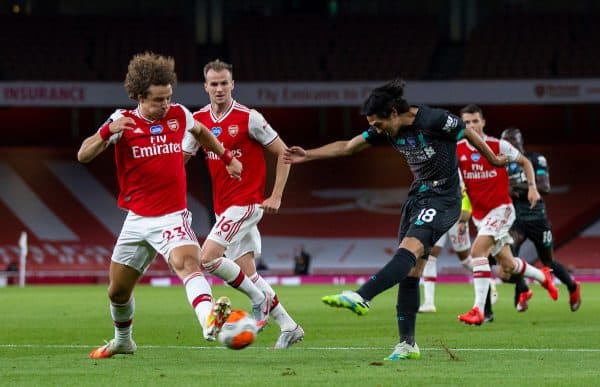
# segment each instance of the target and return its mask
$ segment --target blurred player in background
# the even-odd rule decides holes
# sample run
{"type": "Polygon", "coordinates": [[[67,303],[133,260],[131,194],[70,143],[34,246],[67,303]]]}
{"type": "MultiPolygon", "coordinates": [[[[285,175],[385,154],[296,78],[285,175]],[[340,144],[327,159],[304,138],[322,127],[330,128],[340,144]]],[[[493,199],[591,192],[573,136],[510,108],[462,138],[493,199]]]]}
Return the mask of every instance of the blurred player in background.
{"type": "MultiPolygon", "coordinates": [[[[509,231],[514,241],[512,246],[514,254],[518,254],[523,243],[526,239],[530,239],[534,244],[538,257],[544,265],[551,268],[553,273],[567,288],[569,292],[569,302],[571,311],[577,311],[581,303],[580,284],[574,280],[563,265],[554,259],[552,231],[543,200],[538,201],[532,209],[527,200],[527,180],[522,167],[516,163],[509,163],[507,167],[509,176],[511,197],[516,211],[516,220],[509,231]]],[[[542,154],[531,152],[525,152],[523,145],[523,137],[521,131],[517,128],[508,128],[502,132],[501,138],[511,144],[530,160],[534,168],[536,185],[542,195],[547,195],[550,191],[549,169],[546,159],[542,154]]],[[[532,291],[527,285],[523,278],[513,276],[509,282],[516,282],[515,293],[515,304],[518,311],[522,312],[528,309],[528,301],[532,295],[532,291]]]]}
{"type": "MultiPolygon", "coordinates": [[[[183,282],[189,300],[204,331],[208,329],[207,321],[212,309],[212,298],[210,286],[202,274],[199,245],[191,226],[192,217],[186,206],[186,177],[181,143],[185,136],[192,136],[221,159],[233,179],[240,179],[242,165],[229,151],[220,144],[207,128],[195,121],[187,108],[170,102],[176,78],[173,59],[151,53],[137,54],[130,61],[125,81],[125,88],[130,98],[139,102],[134,110],[117,109],[96,133],[84,140],[78,153],[78,161],[88,163],[114,143],[116,168],[120,191],[117,205],[129,211],[113,251],[109,271],[109,288],[110,310],[115,329],[115,337],[105,345],[91,352],[90,358],[107,358],[117,354],[135,353],[136,345],[132,338],[132,324],[135,308],[133,293],[136,283],[159,253],[165,258],[172,269],[183,282]]],[[[266,298],[256,289],[259,297],[266,298]]]]}
{"type": "MultiPolygon", "coordinates": [[[[236,262],[255,285],[272,299],[270,310],[271,315],[280,326],[281,333],[275,345],[276,349],[286,348],[304,338],[303,328],[293,320],[279,301],[273,289],[256,270],[255,259],[261,256],[261,237],[257,226],[264,213],[276,214],[280,208],[283,192],[289,175],[290,165],[283,162],[283,157],[286,146],[278,134],[268,123],[259,112],[242,105],[233,99],[232,92],[234,85],[231,65],[217,59],[206,64],[204,68],[205,90],[209,94],[210,103],[194,114],[194,118],[211,130],[218,140],[244,163],[244,177],[239,180],[230,179],[229,173],[213,152],[206,152],[206,160],[212,183],[214,206],[217,220],[202,247],[202,259],[208,271],[212,273],[217,270],[223,261],[231,260],[236,262]],[[275,180],[271,195],[265,199],[266,168],[264,154],[264,149],[276,157],[275,180]]],[[[187,158],[196,153],[201,144],[193,138],[189,138],[184,141],[183,149],[187,158]]],[[[231,308],[226,298],[219,307],[222,311],[216,331],[226,318],[231,308]]]]}
{"type": "MultiPolygon", "coordinates": [[[[415,177],[403,207],[399,235],[399,247],[392,259],[356,291],[345,291],[341,294],[322,297],[323,302],[332,306],[345,307],[360,315],[368,313],[370,302],[375,296],[399,283],[397,314],[400,342],[385,360],[416,359],[420,357],[420,352],[415,340],[416,313],[419,307],[419,282],[426,260],[433,245],[460,217],[461,197],[456,149],[456,142],[465,135],[495,165],[504,166],[506,159],[495,155],[492,151],[472,129],[466,129],[462,121],[446,111],[422,105],[409,105],[404,98],[404,81],[395,80],[373,90],[362,106],[362,111],[370,126],[365,132],[347,141],[337,141],[308,151],[294,145],[286,153],[287,162],[298,163],[321,159],[351,155],[380,142],[388,142],[403,154],[415,177]]],[[[372,168],[386,169],[393,176],[395,166],[390,165],[373,165],[372,168]]]]}
{"type": "MultiPolygon", "coordinates": [[[[490,284],[491,272],[488,256],[492,255],[507,275],[516,274],[532,278],[540,282],[548,291],[551,298],[557,300],[558,292],[548,269],[541,271],[520,258],[514,258],[510,249],[511,238],[508,232],[515,218],[515,210],[509,194],[507,168],[491,165],[482,158],[478,150],[462,139],[457,146],[460,169],[466,189],[471,200],[473,220],[479,231],[471,249],[475,297],[475,302],[470,312],[457,316],[459,320],[467,324],[481,325],[484,321],[484,305],[490,284]]],[[[481,108],[475,105],[469,105],[461,109],[461,116],[466,126],[480,135],[495,153],[505,155],[510,162],[515,162],[523,168],[528,182],[527,199],[531,207],[535,206],[540,197],[536,187],[533,168],[529,160],[508,142],[484,135],[485,120],[481,108]]]]}
{"type": "MultiPolygon", "coordinates": [[[[469,221],[471,217],[472,206],[468,196],[465,190],[463,189],[461,205],[461,214],[458,222],[453,225],[448,232],[439,239],[431,250],[429,257],[423,271],[424,302],[419,308],[419,312],[424,313],[435,313],[437,309],[435,305],[435,290],[437,279],[437,259],[449,238],[452,247],[460,261],[462,266],[470,272],[472,272],[471,257],[470,252],[471,248],[471,244],[469,232],[469,221]]],[[[497,297],[496,286],[491,278],[490,287],[486,300],[484,312],[484,317],[486,322],[492,322],[494,318],[491,304],[495,304],[497,297]]]]}

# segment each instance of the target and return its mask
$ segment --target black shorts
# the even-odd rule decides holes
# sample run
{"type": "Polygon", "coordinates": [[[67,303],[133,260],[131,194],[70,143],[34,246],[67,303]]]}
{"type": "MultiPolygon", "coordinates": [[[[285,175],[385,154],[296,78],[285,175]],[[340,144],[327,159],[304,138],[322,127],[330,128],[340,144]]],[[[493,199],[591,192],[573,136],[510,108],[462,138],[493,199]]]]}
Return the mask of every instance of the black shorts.
{"type": "Polygon", "coordinates": [[[419,240],[423,244],[425,251],[423,258],[427,258],[431,249],[440,237],[446,233],[458,220],[461,210],[461,200],[453,195],[448,197],[442,196],[421,197],[409,196],[402,209],[402,215],[398,237],[400,244],[404,237],[413,237],[419,240]]]}
{"type": "Polygon", "coordinates": [[[553,238],[552,236],[551,225],[547,218],[540,218],[524,221],[517,217],[510,230],[516,232],[526,237],[523,239],[530,239],[536,248],[553,248],[553,238]]]}

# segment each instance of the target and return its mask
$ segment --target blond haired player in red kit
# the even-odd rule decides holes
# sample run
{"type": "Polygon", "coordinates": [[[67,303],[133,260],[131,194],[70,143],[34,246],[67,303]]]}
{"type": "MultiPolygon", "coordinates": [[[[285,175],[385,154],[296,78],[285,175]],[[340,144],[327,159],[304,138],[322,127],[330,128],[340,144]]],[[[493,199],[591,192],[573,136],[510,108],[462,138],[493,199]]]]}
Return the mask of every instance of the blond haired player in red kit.
{"type": "MultiPolygon", "coordinates": [[[[241,180],[233,180],[216,155],[210,149],[206,150],[206,161],[211,178],[213,189],[213,198],[216,221],[202,248],[202,261],[206,269],[211,273],[223,271],[223,262],[235,261],[256,286],[271,298],[270,314],[280,327],[281,333],[275,345],[276,350],[286,348],[304,338],[304,332],[301,326],[292,319],[283,306],[272,288],[260,275],[256,270],[255,259],[261,256],[261,237],[257,226],[264,213],[273,214],[278,212],[291,165],[283,163],[283,157],[286,146],[278,134],[269,124],[260,113],[235,101],[232,96],[234,85],[231,65],[217,59],[206,64],[204,68],[205,90],[209,96],[210,103],[194,113],[194,118],[210,129],[218,140],[244,163],[244,173],[241,180]],[[274,186],[269,197],[265,198],[266,168],[264,154],[265,149],[271,154],[277,157],[274,186]]],[[[215,331],[218,333],[220,322],[225,320],[230,309],[229,300],[225,299],[217,302],[221,311],[215,331]]],[[[195,155],[201,144],[192,138],[188,138],[192,141],[184,141],[183,150],[190,155],[195,155]]],[[[254,309],[255,318],[260,318],[260,313],[266,312],[254,309]]]]}
{"type": "Polygon", "coordinates": [[[134,55],[130,62],[125,81],[125,88],[130,98],[139,102],[133,110],[117,109],[98,131],[83,141],[78,153],[78,160],[83,163],[90,162],[110,145],[114,145],[116,169],[119,186],[118,206],[128,211],[124,224],[113,251],[109,271],[109,288],[110,310],[116,334],[107,344],[92,351],[89,358],[109,358],[116,354],[131,354],[137,349],[132,337],[132,324],[135,308],[133,293],[136,283],[159,253],[165,258],[172,269],[183,282],[188,298],[204,331],[208,329],[208,317],[213,309],[211,288],[202,274],[199,245],[191,226],[191,213],[187,210],[186,191],[186,176],[181,144],[185,136],[191,136],[220,157],[232,179],[240,179],[243,165],[230,152],[219,143],[206,127],[195,121],[186,107],[170,102],[176,80],[173,59],[151,53],[134,55]]]}

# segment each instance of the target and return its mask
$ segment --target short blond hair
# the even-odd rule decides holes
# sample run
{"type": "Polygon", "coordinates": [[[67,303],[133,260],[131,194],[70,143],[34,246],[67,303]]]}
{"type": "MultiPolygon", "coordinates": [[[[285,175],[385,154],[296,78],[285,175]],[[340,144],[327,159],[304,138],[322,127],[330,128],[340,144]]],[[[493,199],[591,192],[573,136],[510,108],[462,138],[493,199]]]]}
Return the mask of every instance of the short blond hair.
{"type": "Polygon", "coordinates": [[[232,70],[233,66],[230,64],[219,59],[215,59],[215,60],[208,62],[204,67],[203,72],[205,80],[208,72],[210,70],[216,71],[216,72],[224,70],[228,70],[232,76],[233,78],[233,74],[232,70]]]}

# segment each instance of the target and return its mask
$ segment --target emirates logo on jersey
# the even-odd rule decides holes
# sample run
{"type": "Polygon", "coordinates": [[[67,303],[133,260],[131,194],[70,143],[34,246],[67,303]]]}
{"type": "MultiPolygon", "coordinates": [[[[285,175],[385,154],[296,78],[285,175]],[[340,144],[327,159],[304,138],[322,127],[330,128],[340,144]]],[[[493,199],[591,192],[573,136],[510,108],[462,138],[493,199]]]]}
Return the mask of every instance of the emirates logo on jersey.
{"type": "Polygon", "coordinates": [[[238,133],[239,132],[239,128],[238,125],[230,125],[228,128],[228,132],[231,137],[235,137],[238,133]]]}
{"type": "Polygon", "coordinates": [[[180,128],[179,127],[177,119],[170,119],[167,121],[167,125],[171,131],[176,131],[180,128]]]}

